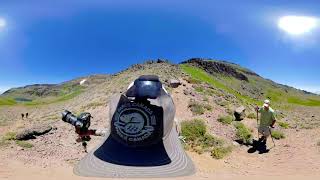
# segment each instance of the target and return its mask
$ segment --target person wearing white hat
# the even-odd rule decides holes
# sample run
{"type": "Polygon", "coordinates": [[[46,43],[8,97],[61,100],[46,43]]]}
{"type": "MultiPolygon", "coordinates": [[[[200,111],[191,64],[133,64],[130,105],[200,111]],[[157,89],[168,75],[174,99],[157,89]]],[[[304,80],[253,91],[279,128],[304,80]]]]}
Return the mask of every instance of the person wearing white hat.
{"type": "Polygon", "coordinates": [[[264,101],[263,107],[259,108],[260,107],[256,107],[257,115],[259,111],[260,115],[260,120],[258,130],[259,134],[262,134],[262,137],[258,140],[264,144],[266,144],[267,139],[270,135],[271,131],[270,132],[270,128],[274,128],[274,126],[276,121],[275,114],[274,110],[270,107],[270,100],[268,100],[268,99],[264,101]]]}

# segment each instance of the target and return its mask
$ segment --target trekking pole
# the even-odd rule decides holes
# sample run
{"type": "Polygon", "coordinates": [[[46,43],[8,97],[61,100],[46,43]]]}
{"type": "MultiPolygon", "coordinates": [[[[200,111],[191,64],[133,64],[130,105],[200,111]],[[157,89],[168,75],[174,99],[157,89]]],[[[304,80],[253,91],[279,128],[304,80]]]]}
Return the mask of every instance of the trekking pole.
{"type": "Polygon", "coordinates": [[[273,136],[272,138],[271,128],[269,126],[269,132],[273,143],[274,147],[276,146],[274,140],[273,136]]]}
{"type": "Polygon", "coordinates": [[[258,110],[256,110],[257,116],[257,137],[259,141],[259,119],[258,110]]]}

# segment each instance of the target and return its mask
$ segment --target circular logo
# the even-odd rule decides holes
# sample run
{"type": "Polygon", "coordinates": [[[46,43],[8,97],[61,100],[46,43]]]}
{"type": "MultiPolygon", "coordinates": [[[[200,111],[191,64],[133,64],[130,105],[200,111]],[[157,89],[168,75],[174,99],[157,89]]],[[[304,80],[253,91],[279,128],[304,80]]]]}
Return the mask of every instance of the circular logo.
{"type": "Polygon", "coordinates": [[[116,132],[119,137],[125,141],[134,142],[144,141],[152,135],[154,131],[156,123],[155,117],[153,114],[152,110],[143,104],[141,103],[127,103],[122,105],[117,109],[117,110],[115,114],[113,124],[115,128],[116,132]]]}

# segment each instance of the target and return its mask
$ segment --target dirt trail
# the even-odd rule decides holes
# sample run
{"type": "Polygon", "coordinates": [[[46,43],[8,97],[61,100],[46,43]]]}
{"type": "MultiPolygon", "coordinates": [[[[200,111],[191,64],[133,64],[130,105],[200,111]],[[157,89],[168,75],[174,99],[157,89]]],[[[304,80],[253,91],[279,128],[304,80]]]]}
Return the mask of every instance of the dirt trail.
{"type": "MultiPolygon", "coordinates": [[[[240,178],[255,177],[264,179],[271,178],[295,178],[312,179],[320,177],[320,150],[314,142],[314,140],[320,136],[319,129],[314,129],[312,130],[302,130],[297,132],[294,130],[288,130],[286,140],[276,141],[276,147],[272,148],[269,153],[263,154],[256,153],[252,154],[247,153],[248,147],[244,146],[239,147],[229,156],[222,160],[214,160],[206,154],[200,155],[190,152],[188,152],[196,165],[197,169],[197,174],[182,179],[207,179],[216,178],[221,179],[240,178]]],[[[2,152],[0,155],[1,160],[0,165],[0,179],[26,179],[39,180],[44,178],[49,179],[97,179],[95,178],[84,178],[73,175],[72,170],[72,165],[67,163],[61,164],[58,166],[44,167],[28,164],[7,156],[2,152]]],[[[272,146],[272,142],[268,141],[268,147],[272,146]]],[[[183,178],[174,178],[178,180],[183,178]]]]}

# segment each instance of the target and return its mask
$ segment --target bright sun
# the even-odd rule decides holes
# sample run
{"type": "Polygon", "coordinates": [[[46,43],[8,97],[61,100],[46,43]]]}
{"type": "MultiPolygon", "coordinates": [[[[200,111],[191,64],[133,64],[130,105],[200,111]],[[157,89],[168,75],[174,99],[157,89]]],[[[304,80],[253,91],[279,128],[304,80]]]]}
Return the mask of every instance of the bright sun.
{"type": "Polygon", "coordinates": [[[6,22],[5,19],[4,19],[0,17],[0,28],[4,28],[6,26],[6,22]]]}
{"type": "Polygon", "coordinates": [[[294,35],[298,35],[303,34],[309,32],[317,26],[317,19],[313,17],[303,16],[282,16],[278,21],[278,27],[288,33],[294,35]]]}

